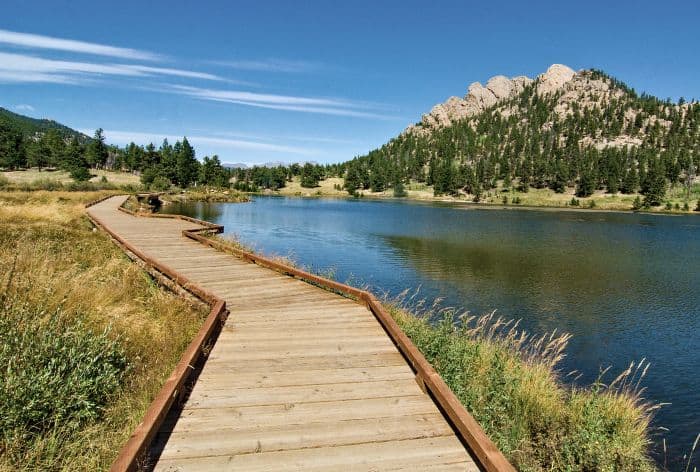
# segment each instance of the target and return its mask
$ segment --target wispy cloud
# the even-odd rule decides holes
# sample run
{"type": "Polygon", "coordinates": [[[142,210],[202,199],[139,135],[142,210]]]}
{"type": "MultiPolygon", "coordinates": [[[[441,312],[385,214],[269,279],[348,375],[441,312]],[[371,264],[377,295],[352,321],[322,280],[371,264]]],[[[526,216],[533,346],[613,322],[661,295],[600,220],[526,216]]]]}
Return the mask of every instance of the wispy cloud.
{"type": "Polygon", "coordinates": [[[267,72],[300,73],[317,71],[322,68],[321,64],[305,61],[297,61],[278,59],[265,59],[263,60],[243,60],[221,61],[209,61],[211,64],[228,67],[239,70],[267,72]]]}
{"type": "Polygon", "coordinates": [[[35,108],[32,106],[28,104],[19,104],[14,107],[14,108],[19,111],[31,112],[35,111],[35,108]]]}
{"type": "Polygon", "coordinates": [[[142,72],[149,74],[167,75],[190,78],[221,81],[226,80],[213,74],[201,72],[178,69],[171,68],[153,67],[138,65],[119,65],[122,67],[132,70],[142,72]]]}
{"type": "Polygon", "coordinates": [[[49,59],[41,57],[21,54],[0,52],[0,81],[9,82],[79,83],[103,75],[109,75],[135,77],[155,76],[159,75],[212,80],[225,80],[217,76],[206,73],[170,68],[153,67],[131,64],[115,64],[69,61],[49,59]]]}
{"type": "MultiPolygon", "coordinates": [[[[235,150],[252,151],[260,151],[284,153],[311,156],[319,154],[320,151],[310,148],[273,144],[255,141],[236,139],[229,139],[213,136],[196,136],[187,136],[188,141],[194,145],[203,145],[216,146],[220,148],[235,150]]],[[[153,143],[157,145],[161,143],[164,139],[168,139],[172,143],[183,138],[180,136],[150,132],[136,132],[120,130],[105,130],[104,133],[107,140],[111,143],[123,145],[133,142],[140,144],[144,144],[153,143]]],[[[92,130],[79,130],[86,134],[92,134],[92,130]]]]}
{"type": "Polygon", "coordinates": [[[170,85],[173,92],[200,99],[262,108],[332,115],[384,119],[394,119],[392,117],[365,110],[374,107],[370,104],[341,99],[305,97],[269,94],[262,94],[243,91],[222,90],[176,85],[170,85]]]}
{"type": "Polygon", "coordinates": [[[329,144],[359,144],[356,140],[343,139],[331,137],[325,137],[301,135],[279,135],[275,134],[271,135],[263,135],[238,132],[225,131],[223,132],[213,132],[217,136],[230,137],[259,140],[264,141],[277,141],[282,140],[303,142],[329,144]]]}
{"type": "Polygon", "coordinates": [[[123,48],[100,44],[82,41],[58,38],[34,34],[22,33],[0,29],[0,43],[31,48],[57,50],[64,51],[135,60],[143,60],[152,61],[163,60],[164,56],[145,51],[128,48],[123,48]]]}

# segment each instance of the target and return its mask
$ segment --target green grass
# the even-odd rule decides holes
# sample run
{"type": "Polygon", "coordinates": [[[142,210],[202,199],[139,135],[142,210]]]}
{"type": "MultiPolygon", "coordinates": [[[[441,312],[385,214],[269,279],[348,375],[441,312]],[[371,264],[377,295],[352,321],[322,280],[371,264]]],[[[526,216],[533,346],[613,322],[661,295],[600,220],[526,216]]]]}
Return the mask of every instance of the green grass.
{"type": "Polygon", "coordinates": [[[109,330],[95,332],[82,321],[83,316],[67,313],[59,308],[47,313],[37,312],[35,307],[26,303],[15,294],[2,300],[3,316],[0,320],[0,365],[7,366],[0,396],[0,410],[4,412],[0,420],[0,428],[8,442],[31,441],[36,437],[60,427],[70,431],[101,416],[110,397],[120,385],[129,365],[119,341],[111,336],[109,330]]]}
{"type": "Polygon", "coordinates": [[[83,204],[111,192],[12,191],[0,193],[0,331],[2,374],[0,378],[0,470],[52,470],[89,471],[107,469],[129,436],[200,326],[206,311],[160,289],[139,267],[134,264],[101,232],[94,232],[84,213],[83,204]]]}
{"type": "Polygon", "coordinates": [[[557,368],[570,336],[552,334],[534,338],[518,329],[516,324],[489,316],[478,318],[465,318],[456,323],[452,312],[443,312],[434,324],[427,322],[427,316],[436,316],[430,310],[414,317],[400,302],[394,301],[387,304],[393,316],[499,448],[520,471],[651,471],[657,469],[649,456],[649,422],[656,407],[641,400],[638,384],[645,372],[647,363],[634,364],[606,385],[601,381],[587,389],[572,387],[561,381],[557,368]]]}

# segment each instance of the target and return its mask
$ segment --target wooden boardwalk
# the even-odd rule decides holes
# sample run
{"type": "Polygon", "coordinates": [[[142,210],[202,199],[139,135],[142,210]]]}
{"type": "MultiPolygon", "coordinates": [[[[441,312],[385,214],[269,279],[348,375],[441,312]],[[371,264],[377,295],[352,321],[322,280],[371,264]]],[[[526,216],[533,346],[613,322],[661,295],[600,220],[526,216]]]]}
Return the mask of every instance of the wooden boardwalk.
{"type": "Polygon", "coordinates": [[[165,419],[151,449],[159,452],[155,471],[221,470],[261,471],[282,470],[412,470],[480,470],[434,401],[417,384],[414,373],[372,313],[359,303],[204,245],[183,236],[180,232],[197,226],[190,222],[163,218],[138,218],[117,210],[126,197],[114,197],[88,208],[89,214],[140,251],[226,301],[230,314],[185,405],[165,419]]]}

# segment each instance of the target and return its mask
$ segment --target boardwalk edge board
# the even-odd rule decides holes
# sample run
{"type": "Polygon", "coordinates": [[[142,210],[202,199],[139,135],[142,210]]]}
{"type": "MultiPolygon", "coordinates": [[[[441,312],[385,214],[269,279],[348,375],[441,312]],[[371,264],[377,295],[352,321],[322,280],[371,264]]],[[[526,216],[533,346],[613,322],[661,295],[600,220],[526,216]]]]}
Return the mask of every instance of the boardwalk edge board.
{"type": "MultiPolygon", "coordinates": [[[[181,235],[218,250],[353,299],[367,307],[378,321],[416,375],[416,380],[421,389],[429,394],[454,429],[457,436],[472,453],[480,468],[488,472],[514,472],[515,470],[448,386],[374,295],[366,290],[361,290],[231,246],[207,236],[223,233],[224,226],[181,215],[159,214],[135,212],[122,206],[117,209],[135,217],[167,218],[178,219],[196,224],[201,227],[183,230],[181,235]]],[[[175,270],[148,257],[114,232],[93,215],[88,214],[88,218],[98,227],[110,234],[117,245],[138,257],[146,266],[164,274],[176,284],[211,306],[211,312],[159,393],[149,407],[144,417],[120,452],[111,468],[112,472],[138,470],[139,463],[176,399],[180,396],[196,362],[200,359],[205,345],[220,329],[228,314],[225,301],[187,279],[175,270]]],[[[114,196],[110,195],[87,204],[87,208],[114,196]]]]}

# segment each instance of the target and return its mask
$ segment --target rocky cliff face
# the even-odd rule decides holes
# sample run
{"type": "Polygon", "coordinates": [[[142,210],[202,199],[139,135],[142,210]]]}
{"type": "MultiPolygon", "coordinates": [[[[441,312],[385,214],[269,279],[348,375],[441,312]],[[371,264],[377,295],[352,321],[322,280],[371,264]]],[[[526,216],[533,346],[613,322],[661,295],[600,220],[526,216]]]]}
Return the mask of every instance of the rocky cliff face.
{"type": "Polygon", "coordinates": [[[423,116],[419,124],[409,126],[404,132],[424,135],[438,128],[450,126],[453,122],[475,116],[483,111],[519,94],[527,86],[536,82],[538,94],[547,94],[559,91],[577,75],[575,71],[565,65],[553,64],[545,73],[541,74],[534,80],[524,76],[509,78],[499,75],[488,80],[485,86],[478,82],[474,82],[468,87],[468,91],[464,98],[452,96],[445,102],[437,105],[428,113],[423,116]]]}

